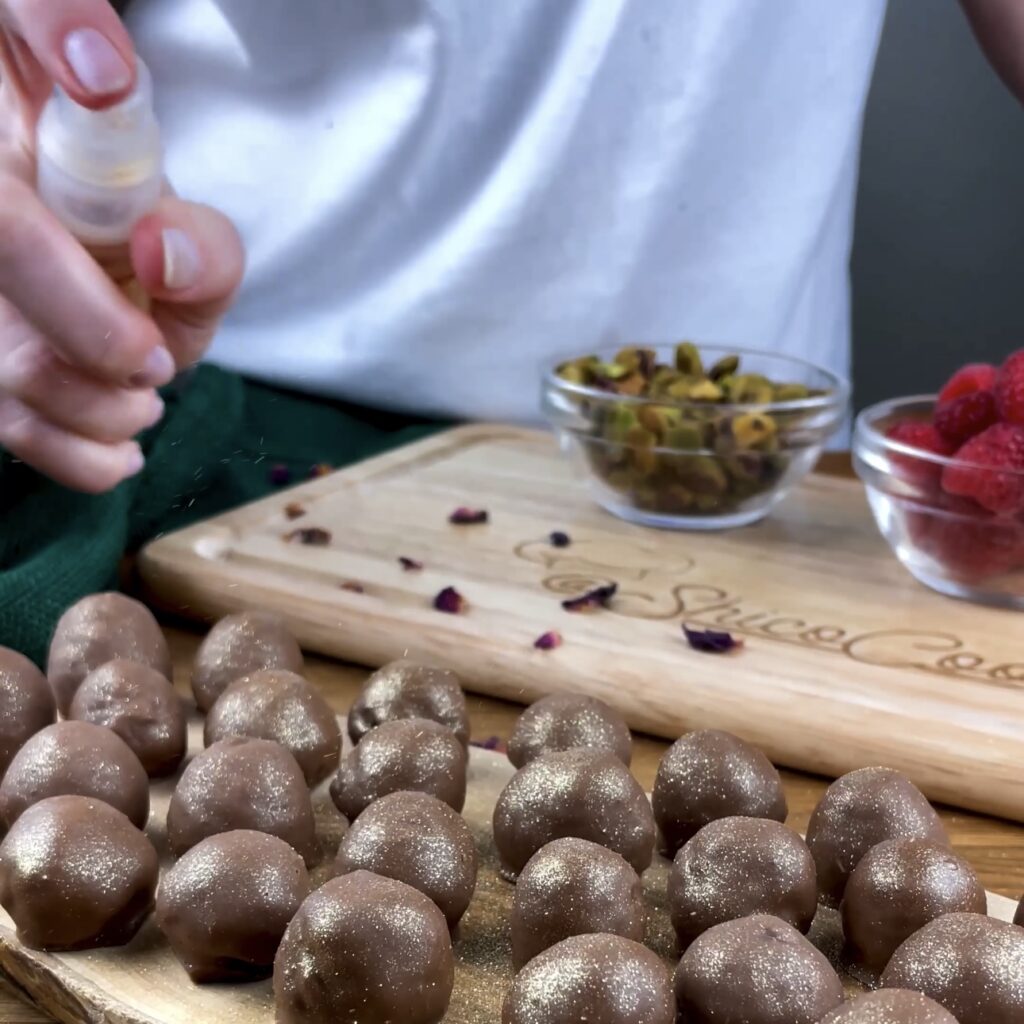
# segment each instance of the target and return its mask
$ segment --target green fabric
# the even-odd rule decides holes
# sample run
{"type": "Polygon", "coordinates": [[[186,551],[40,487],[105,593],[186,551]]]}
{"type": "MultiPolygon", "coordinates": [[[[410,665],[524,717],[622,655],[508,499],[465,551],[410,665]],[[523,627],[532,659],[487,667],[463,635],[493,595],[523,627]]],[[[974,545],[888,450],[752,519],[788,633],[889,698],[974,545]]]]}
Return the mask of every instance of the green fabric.
{"type": "Polygon", "coordinates": [[[187,374],[164,395],[168,408],[163,422],[141,440],[148,459],[144,472],[107,495],[87,496],[63,489],[0,452],[0,644],[17,649],[42,665],[54,623],[65,608],[86,594],[116,586],[120,558],[153,537],[262,496],[282,485],[272,480],[274,465],[286,466],[295,482],[305,478],[316,464],[342,466],[428,434],[440,426],[296,395],[250,382],[208,365],[187,374]]]}

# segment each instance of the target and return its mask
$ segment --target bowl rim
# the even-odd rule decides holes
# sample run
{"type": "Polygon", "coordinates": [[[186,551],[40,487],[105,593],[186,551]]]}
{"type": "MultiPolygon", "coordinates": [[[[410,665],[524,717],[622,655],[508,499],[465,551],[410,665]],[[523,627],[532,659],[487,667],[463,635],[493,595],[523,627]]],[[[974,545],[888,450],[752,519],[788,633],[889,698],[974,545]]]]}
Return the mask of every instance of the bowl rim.
{"type": "Polygon", "coordinates": [[[702,355],[708,351],[741,357],[771,358],[805,370],[809,369],[826,377],[833,384],[823,395],[778,402],[759,402],[729,403],[701,402],[692,400],[623,395],[586,385],[569,382],[558,376],[557,369],[566,363],[591,355],[615,354],[625,347],[672,349],[682,342],[668,343],[637,343],[633,346],[623,345],[604,345],[584,354],[577,353],[561,356],[543,373],[543,382],[547,389],[597,401],[637,405],[654,405],[679,409],[758,410],[764,412],[801,412],[832,409],[845,410],[850,400],[851,386],[849,379],[835,372],[803,358],[775,351],[710,344],[697,346],[702,355]]]}
{"type": "Polygon", "coordinates": [[[857,456],[869,451],[894,455],[945,468],[950,467],[975,469],[1009,475],[1013,477],[1024,477],[1024,471],[1008,467],[996,467],[986,464],[927,451],[890,438],[875,426],[875,422],[897,414],[910,405],[927,405],[934,406],[938,400],[938,394],[920,394],[889,399],[874,404],[864,409],[857,415],[854,428],[852,452],[857,456]]]}

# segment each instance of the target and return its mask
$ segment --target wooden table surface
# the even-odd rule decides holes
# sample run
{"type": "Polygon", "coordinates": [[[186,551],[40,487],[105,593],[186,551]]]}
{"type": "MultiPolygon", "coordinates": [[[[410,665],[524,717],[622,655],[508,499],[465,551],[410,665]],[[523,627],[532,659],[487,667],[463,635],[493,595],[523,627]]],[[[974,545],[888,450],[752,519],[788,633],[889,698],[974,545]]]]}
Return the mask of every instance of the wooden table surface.
{"type": "MultiPolygon", "coordinates": [[[[956,849],[972,863],[987,889],[1016,899],[1024,890],[1024,827],[962,812],[940,809],[956,849]]],[[[366,669],[315,659],[308,659],[308,674],[339,713],[346,711],[367,674],[366,669]]],[[[517,705],[470,695],[470,706],[473,738],[481,740],[491,737],[507,738],[521,709],[517,705]]],[[[801,831],[805,828],[810,814],[827,784],[826,780],[789,772],[783,772],[790,808],[789,825],[801,831]]],[[[648,737],[637,737],[634,749],[633,770],[641,784],[649,791],[667,743],[648,737]]],[[[170,626],[167,631],[172,648],[178,687],[186,688],[193,656],[199,640],[198,633],[170,626]]],[[[11,986],[0,980],[0,1024],[38,1024],[52,1019],[26,1006],[18,997],[11,986]]],[[[827,467],[842,470],[844,462],[840,461],[827,467]]]]}

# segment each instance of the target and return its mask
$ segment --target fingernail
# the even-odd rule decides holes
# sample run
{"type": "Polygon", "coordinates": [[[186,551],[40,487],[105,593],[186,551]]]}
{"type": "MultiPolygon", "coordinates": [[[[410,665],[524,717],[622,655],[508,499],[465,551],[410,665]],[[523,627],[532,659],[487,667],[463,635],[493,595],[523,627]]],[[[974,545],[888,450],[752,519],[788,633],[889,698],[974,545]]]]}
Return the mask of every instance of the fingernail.
{"type": "Polygon", "coordinates": [[[145,459],[141,450],[138,446],[135,446],[126,457],[125,462],[125,477],[132,477],[138,474],[143,468],[145,464],[145,459]]]}
{"type": "Polygon", "coordinates": [[[118,93],[128,88],[132,79],[131,68],[111,42],[94,28],[80,28],[69,33],[64,39],[64,55],[81,87],[95,96],[105,96],[118,93]]]}
{"type": "Polygon", "coordinates": [[[152,350],[147,356],[142,369],[131,377],[130,383],[136,387],[157,387],[167,384],[174,378],[176,367],[174,360],[169,351],[163,347],[159,347],[152,350]]]}
{"type": "Polygon", "coordinates": [[[145,422],[145,427],[148,428],[153,426],[161,420],[165,410],[165,404],[158,394],[151,395],[151,411],[145,422]]]}
{"type": "Polygon", "coordinates": [[[197,247],[185,232],[177,228],[167,228],[162,231],[163,257],[163,281],[166,288],[173,290],[181,290],[192,286],[198,282],[201,270],[200,256],[197,247]]]}

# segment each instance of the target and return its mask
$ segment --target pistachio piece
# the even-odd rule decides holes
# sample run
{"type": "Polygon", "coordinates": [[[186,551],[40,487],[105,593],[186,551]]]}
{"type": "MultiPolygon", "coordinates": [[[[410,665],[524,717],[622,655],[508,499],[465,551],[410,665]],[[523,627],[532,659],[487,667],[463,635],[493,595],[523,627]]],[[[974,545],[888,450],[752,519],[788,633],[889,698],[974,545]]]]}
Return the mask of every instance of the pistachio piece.
{"type": "Polygon", "coordinates": [[[735,374],[739,367],[740,359],[735,355],[731,355],[722,358],[715,362],[708,371],[707,376],[713,381],[719,382],[722,378],[731,376],[735,374]]]}
{"type": "Polygon", "coordinates": [[[677,345],[675,351],[675,360],[676,368],[685,375],[703,377],[703,365],[699,351],[694,343],[685,340],[677,345]]]}
{"type": "Polygon", "coordinates": [[[721,388],[714,382],[710,380],[704,380],[690,387],[687,397],[692,401],[709,402],[720,402],[724,396],[721,388]]]}
{"type": "Polygon", "coordinates": [[[703,425],[693,420],[683,420],[665,432],[663,439],[664,447],[685,451],[698,451],[704,447],[704,430],[703,425]]]}
{"type": "Polygon", "coordinates": [[[683,485],[696,494],[723,494],[728,490],[729,479],[718,457],[694,455],[677,457],[675,468],[677,478],[683,485]]]}
{"type": "Polygon", "coordinates": [[[798,401],[810,397],[810,389],[803,384],[786,384],[776,385],[774,389],[774,400],[779,402],[792,401],[798,401]]]}
{"type": "Polygon", "coordinates": [[[763,413],[746,413],[733,418],[731,425],[732,436],[737,446],[744,449],[748,449],[757,447],[776,435],[777,431],[776,423],[771,416],[763,413]]]}
{"type": "Polygon", "coordinates": [[[681,411],[669,406],[646,405],[641,407],[637,412],[637,418],[644,427],[661,438],[681,420],[681,411]]]}
{"type": "Polygon", "coordinates": [[[630,372],[636,371],[642,374],[645,378],[650,377],[655,368],[657,359],[655,350],[648,348],[628,347],[620,350],[616,355],[614,361],[618,365],[626,367],[630,372]]]}

